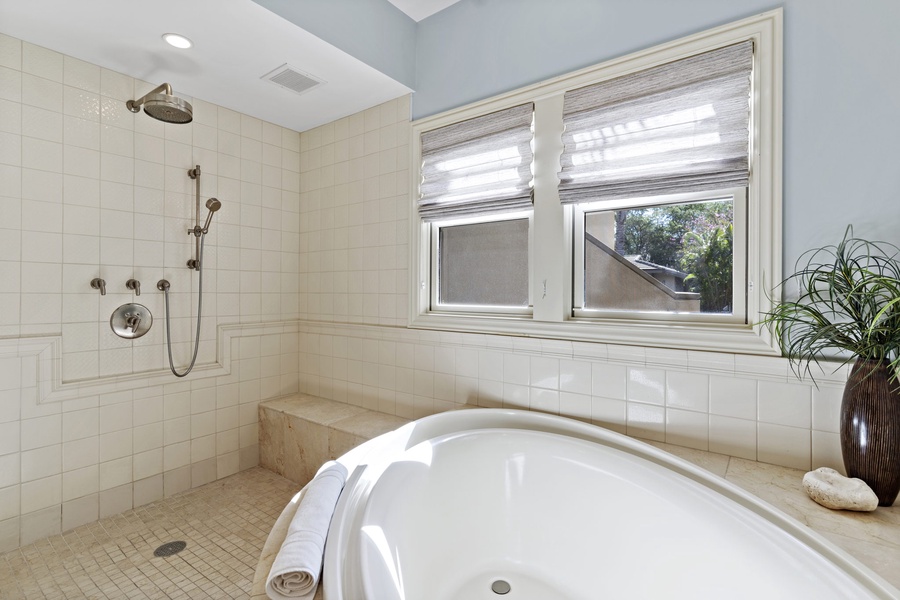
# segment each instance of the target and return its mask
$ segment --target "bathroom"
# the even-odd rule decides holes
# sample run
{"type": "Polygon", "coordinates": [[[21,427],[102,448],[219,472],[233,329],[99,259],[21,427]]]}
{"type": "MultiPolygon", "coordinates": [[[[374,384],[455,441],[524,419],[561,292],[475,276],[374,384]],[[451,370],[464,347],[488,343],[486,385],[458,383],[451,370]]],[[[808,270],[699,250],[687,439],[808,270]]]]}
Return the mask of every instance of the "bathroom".
{"type": "MultiPolygon", "coordinates": [[[[787,360],[769,354],[410,328],[412,121],[780,7],[784,9],[781,271],[788,273],[804,250],[837,241],[851,222],[859,234],[899,244],[896,204],[899,123],[895,118],[900,44],[893,32],[900,10],[891,0],[846,3],[835,0],[623,2],[461,0],[426,14],[378,0],[349,7],[313,2],[241,1],[231,14],[212,2],[164,5],[151,18],[141,6],[122,8],[128,19],[159,22],[159,29],[142,49],[123,43],[123,32],[103,18],[107,3],[91,3],[77,16],[44,7],[34,19],[22,2],[3,0],[0,7],[0,266],[6,284],[0,288],[0,552],[13,551],[215,482],[259,466],[259,402],[302,393],[409,420],[465,406],[530,408],[593,422],[643,440],[804,471],[841,464],[837,416],[846,369],[823,374],[817,385],[794,378],[787,360]],[[325,54],[336,71],[315,71],[300,54],[255,67],[257,79],[285,62],[348,93],[312,111],[284,107],[316,101],[315,89],[300,96],[272,87],[277,103],[232,95],[227,61],[204,63],[187,52],[164,47],[160,35],[173,30],[195,39],[237,40],[247,15],[270,30],[270,43],[294,40],[311,54],[325,54]],[[218,198],[222,203],[209,228],[197,369],[183,380],[168,372],[164,298],[156,282],[170,280],[174,365],[181,369],[189,363],[196,323],[197,275],[183,266],[194,255],[195,183],[186,173],[200,164],[200,199],[218,198]],[[126,104],[166,81],[194,107],[192,124],[166,124],[128,110],[126,104]],[[147,306],[155,321],[146,336],[134,341],[120,339],[108,327],[111,311],[132,301],[147,306]],[[96,54],[74,54],[61,46],[79,39],[96,54]],[[116,55],[142,66],[129,73],[113,67],[116,55]],[[219,78],[206,95],[195,90],[215,72],[219,78]],[[106,295],[88,285],[97,277],[105,281],[106,295]],[[140,297],[124,284],[141,281],[140,297]],[[372,89],[351,87],[354,77],[372,89]]],[[[262,43],[259,36],[234,44],[245,54],[262,43]]]]}

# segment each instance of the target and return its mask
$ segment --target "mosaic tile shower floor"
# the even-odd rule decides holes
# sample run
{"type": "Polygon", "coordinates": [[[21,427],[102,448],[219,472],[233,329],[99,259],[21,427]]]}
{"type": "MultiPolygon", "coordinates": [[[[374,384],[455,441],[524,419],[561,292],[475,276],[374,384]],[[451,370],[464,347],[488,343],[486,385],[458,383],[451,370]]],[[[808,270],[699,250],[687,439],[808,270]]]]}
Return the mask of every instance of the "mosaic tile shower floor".
{"type": "Polygon", "coordinates": [[[159,599],[248,598],[260,552],[271,527],[299,486],[267,470],[257,467],[157,502],[134,509],[0,555],[0,599],[159,599]],[[154,550],[162,544],[177,540],[185,541],[188,545],[183,551],[168,557],[154,557],[154,550]]]}

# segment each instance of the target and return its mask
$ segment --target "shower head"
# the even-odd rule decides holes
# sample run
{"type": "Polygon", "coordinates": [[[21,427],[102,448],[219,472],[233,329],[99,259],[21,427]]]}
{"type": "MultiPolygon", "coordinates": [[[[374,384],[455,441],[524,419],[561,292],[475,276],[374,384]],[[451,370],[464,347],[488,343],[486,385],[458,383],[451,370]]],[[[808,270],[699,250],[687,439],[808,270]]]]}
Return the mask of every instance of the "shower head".
{"type": "Polygon", "coordinates": [[[137,100],[129,100],[126,104],[129,110],[134,113],[140,112],[142,106],[148,116],[167,123],[180,124],[190,123],[192,119],[192,107],[190,103],[173,95],[171,84],[164,83],[144,96],[137,100]]]}
{"type": "Polygon", "coordinates": [[[222,205],[218,199],[214,198],[210,198],[206,203],[206,206],[209,211],[209,213],[204,226],[201,232],[205,234],[207,233],[213,217],[214,213],[220,209],[222,205]]]}

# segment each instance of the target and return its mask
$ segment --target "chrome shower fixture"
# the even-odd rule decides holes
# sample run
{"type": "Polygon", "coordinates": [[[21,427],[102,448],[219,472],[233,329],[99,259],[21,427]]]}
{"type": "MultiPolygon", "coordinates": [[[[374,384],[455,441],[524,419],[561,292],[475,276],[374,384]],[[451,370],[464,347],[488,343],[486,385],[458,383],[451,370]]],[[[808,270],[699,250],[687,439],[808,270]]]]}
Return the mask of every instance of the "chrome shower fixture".
{"type": "Polygon", "coordinates": [[[222,205],[218,199],[214,198],[210,198],[205,205],[209,212],[207,218],[203,227],[200,233],[207,234],[211,223],[214,213],[220,209],[222,205]]]}
{"type": "Polygon", "coordinates": [[[209,198],[205,204],[209,212],[205,222],[201,227],[200,184],[201,169],[199,164],[194,168],[187,171],[188,176],[196,182],[195,193],[196,206],[195,209],[195,225],[187,230],[188,235],[195,235],[195,258],[189,259],[187,263],[188,268],[199,271],[201,267],[201,237],[207,234],[214,214],[217,211],[222,207],[222,203],[216,198],[209,198]]]}
{"type": "Polygon", "coordinates": [[[180,124],[186,124],[192,122],[192,107],[190,103],[173,95],[172,87],[169,83],[164,83],[137,100],[130,100],[125,104],[132,113],[139,113],[142,107],[148,116],[167,123],[180,124]]]}

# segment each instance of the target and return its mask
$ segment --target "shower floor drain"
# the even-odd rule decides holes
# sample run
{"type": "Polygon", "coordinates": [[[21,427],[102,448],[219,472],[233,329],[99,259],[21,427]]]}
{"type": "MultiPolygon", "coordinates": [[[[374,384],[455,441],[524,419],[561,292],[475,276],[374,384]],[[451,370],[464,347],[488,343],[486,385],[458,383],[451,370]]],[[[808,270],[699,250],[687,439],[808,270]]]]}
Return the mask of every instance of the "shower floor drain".
{"type": "Polygon", "coordinates": [[[186,542],[182,541],[174,541],[163,544],[154,550],[154,555],[158,557],[167,557],[178,553],[186,547],[186,542]]]}

